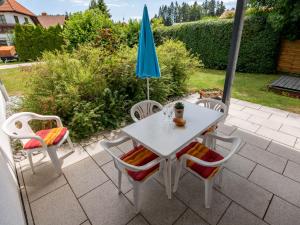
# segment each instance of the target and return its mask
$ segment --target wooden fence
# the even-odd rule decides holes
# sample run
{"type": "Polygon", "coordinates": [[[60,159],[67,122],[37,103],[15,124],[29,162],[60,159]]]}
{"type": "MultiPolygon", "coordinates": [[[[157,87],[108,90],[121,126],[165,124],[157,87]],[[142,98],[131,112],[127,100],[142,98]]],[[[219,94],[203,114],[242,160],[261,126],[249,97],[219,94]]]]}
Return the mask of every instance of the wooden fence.
{"type": "Polygon", "coordinates": [[[293,41],[283,40],[281,43],[281,48],[279,57],[277,70],[283,72],[293,73],[300,74],[300,40],[293,41]]]}

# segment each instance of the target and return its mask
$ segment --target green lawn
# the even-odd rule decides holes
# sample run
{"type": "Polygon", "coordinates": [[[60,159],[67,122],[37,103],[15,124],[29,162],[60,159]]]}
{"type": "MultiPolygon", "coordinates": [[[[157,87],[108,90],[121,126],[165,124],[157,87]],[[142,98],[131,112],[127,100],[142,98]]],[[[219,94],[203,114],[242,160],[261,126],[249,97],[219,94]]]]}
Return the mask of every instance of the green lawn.
{"type": "Polygon", "coordinates": [[[25,92],[27,88],[26,88],[28,77],[28,73],[25,72],[26,68],[16,68],[12,69],[7,69],[1,70],[0,68],[0,78],[4,84],[10,96],[11,95],[21,95],[25,92]]]}
{"type": "MultiPolygon", "coordinates": [[[[239,99],[252,102],[293,112],[300,113],[300,100],[293,98],[280,95],[267,90],[267,85],[278,78],[280,75],[253,74],[243,73],[237,73],[234,83],[232,96],[239,99]]],[[[188,82],[189,90],[192,91],[196,91],[202,88],[219,88],[223,89],[225,75],[225,71],[204,69],[200,69],[193,74],[188,82]]],[[[9,94],[12,95],[21,95],[26,91],[26,87],[29,74],[26,68],[16,68],[12,69],[0,70],[0,78],[4,83],[9,94]]]]}
{"type": "MultiPolygon", "coordinates": [[[[267,90],[267,85],[281,76],[279,75],[256,74],[242,73],[237,73],[234,81],[232,97],[243,100],[285,110],[297,113],[300,113],[300,100],[298,99],[280,95],[267,90]]],[[[188,82],[189,89],[194,91],[203,88],[218,88],[223,89],[225,76],[225,71],[204,69],[201,69],[193,74],[188,82]]]]}

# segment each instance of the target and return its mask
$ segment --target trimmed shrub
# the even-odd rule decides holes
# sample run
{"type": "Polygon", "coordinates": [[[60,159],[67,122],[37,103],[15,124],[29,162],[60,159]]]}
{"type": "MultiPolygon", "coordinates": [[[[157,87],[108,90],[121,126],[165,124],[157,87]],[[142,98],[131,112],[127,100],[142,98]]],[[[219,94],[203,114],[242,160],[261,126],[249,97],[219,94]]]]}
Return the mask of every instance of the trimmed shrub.
{"type": "MultiPolygon", "coordinates": [[[[229,19],[221,19],[219,20],[209,20],[183,24],[156,30],[155,35],[157,43],[162,43],[165,38],[171,38],[179,40],[185,43],[188,49],[194,54],[198,55],[206,68],[219,69],[224,69],[227,67],[232,29],[233,20],[229,19]]],[[[251,16],[245,18],[245,24],[242,39],[239,57],[237,65],[237,71],[245,72],[270,73],[276,71],[276,63],[279,47],[279,33],[274,31],[271,26],[267,23],[266,18],[262,16],[251,16]]]]}
{"type": "Polygon", "coordinates": [[[64,44],[63,39],[61,35],[63,29],[59,26],[51,27],[47,29],[40,26],[35,26],[28,24],[24,25],[17,25],[14,32],[15,40],[14,40],[17,52],[21,61],[31,61],[35,60],[41,56],[45,50],[46,51],[60,50],[64,44]]]}
{"type": "MultiPolygon", "coordinates": [[[[70,53],[44,53],[42,60],[44,63],[32,66],[29,90],[26,94],[24,101],[23,109],[27,111],[31,111],[43,114],[54,114],[60,116],[65,124],[71,131],[71,135],[76,139],[80,139],[88,137],[93,134],[104,129],[111,128],[116,128],[129,119],[129,111],[132,105],[142,100],[146,99],[146,84],[145,80],[137,79],[135,74],[136,58],[137,49],[125,46],[121,46],[117,51],[112,52],[103,47],[96,48],[89,45],[87,46],[82,46],[70,53]]],[[[176,41],[168,41],[157,48],[162,75],[161,79],[150,79],[150,94],[152,99],[163,103],[170,97],[182,95],[186,90],[186,80],[198,64],[198,60],[189,54],[183,43],[176,41]]]]}

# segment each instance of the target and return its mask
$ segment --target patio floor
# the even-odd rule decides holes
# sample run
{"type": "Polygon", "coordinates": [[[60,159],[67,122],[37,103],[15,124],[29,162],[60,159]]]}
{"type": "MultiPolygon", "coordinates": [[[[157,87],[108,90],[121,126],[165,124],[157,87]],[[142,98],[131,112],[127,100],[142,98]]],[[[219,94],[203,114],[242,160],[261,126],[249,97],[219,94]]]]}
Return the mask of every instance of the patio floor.
{"type": "MultiPolygon", "coordinates": [[[[240,136],[243,140],[243,145],[240,151],[227,163],[224,171],[223,184],[221,189],[214,188],[212,209],[204,209],[204,186],[199,179],[188,173],[184,173],[181,179],[178,191],[173,196],[172,200],[167,199],[161,177],[149,182],[142,191],[142,212],[136,215],[132,202],[132,188],[124,176],[122,186],[122,194],[118,195],[116,186],[117,174],[110,157],[100,147],[97,142],[104,138],[112,138],[112,133],[104,133],[89,140],[76,145],[76,153],[71,153],[67,145],[58,152],[63,162],[63,176],[57,176],[48,157],[44,158],[42,154],[34,156],[36,174],[32,175],[27,160],[17,163],[18,174],[26,212],[29,224],[44,225],[78,225],[82,224],[119,225],[167,225],[171,224],[180,225],[253,225],[271,224],[276,225],[294,225],[299,224],[300,218],[300,115],[243,101],[232,99],[228,117],[225,123],[219,126],[218,132],[228,135],[240,136]]],[[[125,143],[114,149],[115,153],[120,155],[128,151],[131,147],[131,143],[125,143]]],[[[219,141],[217,149],[221,154],[227,154],[229,146],[219,141]]],[[[196,97],[191,95],[188,100],[193,102],[196,97]]]]}

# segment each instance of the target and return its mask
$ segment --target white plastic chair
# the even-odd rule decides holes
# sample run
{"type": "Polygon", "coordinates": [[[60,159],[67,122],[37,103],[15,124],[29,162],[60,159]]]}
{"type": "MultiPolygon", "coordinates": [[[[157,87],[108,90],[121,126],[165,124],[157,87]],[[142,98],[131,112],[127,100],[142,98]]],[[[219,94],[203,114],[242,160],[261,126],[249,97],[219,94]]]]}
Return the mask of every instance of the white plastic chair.
{"type": "Polygon", "coordinates": [[[130,183],[132,184],[134,193],[134,203],[136,210],[137,214],[140,210],[140,191],[142,186],[148,181],[163,170],[164,181],[167,185],[166,162],[164,159],[160,158],[159,157],[153,160],[142,166],[136,166],[129,164],[111,152],[110,148],[121,144],[131,139],[126,136],[124,136],[114,141],[100,141],[100,145],[113,157],[114,164],[116,168],[118,171],[118,191],[120,195],[121,193],[121,188],[122,174],[125,173],[130,183]],[[146,176],[143,180],[139,181],[133,179],[133,177],[128,174],[128,171],[138,172],[142,172],[143,171],[148,170],[154,167],[159,164],[159,169],[146,176]]]}
{"type": "MultiPolygon", "coordinates": [[[[225,104],[221,101],[213,99],[205,98],[197,101],[195,104],[203,106],[203,107],[223,113],[223,117],[219,120],[223,122],[226,118],[228,113],[228,108],[226,104],[225,104]]],[[[200,138],[202,138],[204,143],[213,147],[214,149],[216,145],[216,143],[212,140],[210,140],[207,136],[208,133],[214,133],[218,127],[217,124],[211,127],[201,135],[200,134],[200,138]]]]}
{"type": "Polygon", "coordinates": [[[134,105],[131,109],[131,116],[134,121],[137,122],[140,120],[145,118],[163,109],[163,106],[159,103],[155,101],[151,100],[144,100],[146,101],[142,101],[134,105]]]}
{"type": "Polygon", "coordinates": [[[222,172],[224,164],[240,149],[241,139],[237,137],[232,137],[218,136],[215,134],[208,134],[212,138],[220,140],[226,142],[232,143],[232,147],[230,153],[226,157],[221,160],[212,162],[208,162],[188,154],[188,153],[181,155],[177,161],[175,179],[174,187],[173,188],[173,193],[177,190],[182,167],[193,174],[197,177],[204,181],[205,187],[205,207],[210,209],[211,204],[213,183],[217,175],[219,179],[218,186],[221,187],[222,183],[222,172]],[[216,169],[212,175],[206,178],[202,177],[199,173],[187,166],[187,159],[195,163],[204,167],[216,167],[216,169]]]}
{"type": "Polygon", "coordinates": [[[45,116],[34,113],[28,112],[22,112],[13,115],[6,120],[3,124],[2,128],[5,133],[12,138],[19,139],[24,147],[29,140],[33,139],[37,140],[41,143],[41,147],[30,149],[25,150],[28,156],[32,172],[35,173],[34,170],[32,158],[32,152],[42,152],[46,157],[46,152],[48,152],[50,158],[58,174],[61,174],[61,164],[59,160],[56,151],[66,140],[74,152],[73,144],[69,136],[69,132],[68,130],[58,144],[54,145],[48,146],[42,138],[34,133],[29,124],[30,121],[35,120],[45,121],[48,120],[52,120],[56,121],[58,127],[63,127],[62,123],[59,117],[55,116],[45,116]]]}

